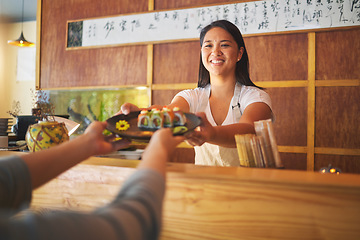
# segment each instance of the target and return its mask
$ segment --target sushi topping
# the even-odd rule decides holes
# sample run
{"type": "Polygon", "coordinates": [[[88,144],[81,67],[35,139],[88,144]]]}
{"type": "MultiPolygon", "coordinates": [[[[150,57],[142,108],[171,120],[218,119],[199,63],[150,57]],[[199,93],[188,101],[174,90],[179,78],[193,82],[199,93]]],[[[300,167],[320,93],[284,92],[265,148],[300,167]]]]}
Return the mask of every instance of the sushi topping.
{"type": "Polygon", "coordinates": [[[184,126],[186,123],[186,118],[184,114],[182,113],[178,107],[175,107],[172,111],[169,107],[165,107],[161,110],[155,108],[150,111],[146,111],[146,110],[141,111],[138,117],[138,127],[140,128],[153,129],[159,129],[163,127],[168,128],[172,128],[175,126],[184,126]]]}

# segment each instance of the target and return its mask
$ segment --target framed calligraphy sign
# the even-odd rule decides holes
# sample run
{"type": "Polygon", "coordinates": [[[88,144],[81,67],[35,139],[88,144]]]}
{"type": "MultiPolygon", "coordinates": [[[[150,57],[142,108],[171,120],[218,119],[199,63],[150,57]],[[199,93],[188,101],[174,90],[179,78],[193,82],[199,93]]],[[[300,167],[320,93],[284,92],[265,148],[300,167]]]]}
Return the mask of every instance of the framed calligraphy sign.
{"type": "Polygon", "coordinates": [[[160,11],[83,20],[79,21],[68,21],[67,36],[67,49],[86,47],[99,47],[112,45],[135,44],[143,44],[188,39],[197,39],[202,28],[213,21],[221,19],[225,19],[230,21],[237,25],[243,35],[277,32],[339,27],[352,26],[360,25],[360,1],[306,0],[308,1],[290,0],[266,0],[259,1],[236,3],[166,11],[160,11]]]}

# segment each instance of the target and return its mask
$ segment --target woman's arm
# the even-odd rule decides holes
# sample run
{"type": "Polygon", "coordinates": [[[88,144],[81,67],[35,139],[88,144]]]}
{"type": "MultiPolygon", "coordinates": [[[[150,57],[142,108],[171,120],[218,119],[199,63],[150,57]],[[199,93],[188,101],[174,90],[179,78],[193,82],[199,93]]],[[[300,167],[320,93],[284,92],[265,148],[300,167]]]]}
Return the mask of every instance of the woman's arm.
{"type": "MultiPolygon", "coordinates": [[[[189,112],[189,105],[185,99],[179,96],[173,99],[169,105],[166,105],[168,108],[172,109],[175,107],[179,107],[181,111],[185,112],[189,112]]],[[[144,109],[144,108],[140,108],[135,105],[131,103],[124,103],[121,107],[120,111],[114,115],[123,114],[125,114],[126,115],[134,111],[139,111],[143,109],[144,109]]],[[[145,109],[154,109],[152,108],[162,109],[165,105],[153,105],[148,108],[145,108],[145,109]]]]}
{"type": "Polygon", "coordinates": [[[170,104],[167,106],[172,109],[172,108],[177,107],[183,112],[188,112],[190,111],[190,107],[188,103],[184,98],[180,96],[175,96],[177,97],[174,97],[170,104]]]}
{"type": "Polygon", "coordinates": [[[202,118],[202,123],[198,129],[186,135],[187,141],[190,145],[196,146],[200,146],[204,143],[207,142],[221,146],[226,147],[236,147],[234,135],[239,134],[255,133],[254,124],[255,121],[264,120],[271,118],[271,110],[269,106],[265,103],[257,102],[249,105],[245,110],[238,123],[222,126],[213,126],[208,122],[204,113],[198,113],[197,115],[202,118]]]}

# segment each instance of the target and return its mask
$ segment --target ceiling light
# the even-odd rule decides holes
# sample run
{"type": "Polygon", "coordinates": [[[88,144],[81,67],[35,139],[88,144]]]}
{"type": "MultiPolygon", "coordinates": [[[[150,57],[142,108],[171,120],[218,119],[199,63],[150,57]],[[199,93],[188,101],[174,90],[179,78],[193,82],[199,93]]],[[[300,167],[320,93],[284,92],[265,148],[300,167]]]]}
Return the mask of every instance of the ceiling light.
{"type": "Polygon", "coordinates": [[[15,46],[24,47],[31,47],[35,46],[35,44],[26,40],[23,34],[23,26],[24,10],[24,0],[23,0],[22,9],[22,28],[21,33],[19,38],[15,40],[10,40],[9,39],[8,44],[15,46]]]}

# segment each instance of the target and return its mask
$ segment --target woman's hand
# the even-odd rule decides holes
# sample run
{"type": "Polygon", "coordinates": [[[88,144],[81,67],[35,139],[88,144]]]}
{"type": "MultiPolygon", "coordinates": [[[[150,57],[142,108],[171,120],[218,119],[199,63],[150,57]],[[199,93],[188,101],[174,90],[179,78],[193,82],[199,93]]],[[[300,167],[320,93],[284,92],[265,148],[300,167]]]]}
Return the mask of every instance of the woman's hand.
{"type": "Polygon", "coordinates": [[[119,149],[128,147],[129,146],[131,142],[127,139],[123,139],[115,141],[113,140],[117,137],[116,136],[112,134],[106,137],[103,133],[106,127],[107,123],[105,122],[96,122],[98,121],[91,123],[87,129],[86,130],[83,137],[85,138],[84,142],[88,143],[89,149],[88,147],[89,151],[92,151],[92,155],[97,155],[106,154],[115,151],[119,149]]]}
{"type": "Polygon", "coordinates": [[[196,113],[197,116],[201,118],[201,122],[200,126],[193,131],[189,132],[190,133],[185,134],[186,140],[187,143],[193,146],[201,146],[203,143],[211,141],[214,138],[215,134],[215,130],[214,128],[208,121],[205,113],[201,112],[202,113],[196,113]]]}
{"type": "Polygon", "coordinates": [[[131,112],[136,111],[140,111],[140,108],[135,105],[131,103],[124,103],[121,107],[120,111],[115,114],[115,115],[124,114],[126,115],[130,113],[131,112]]]}

